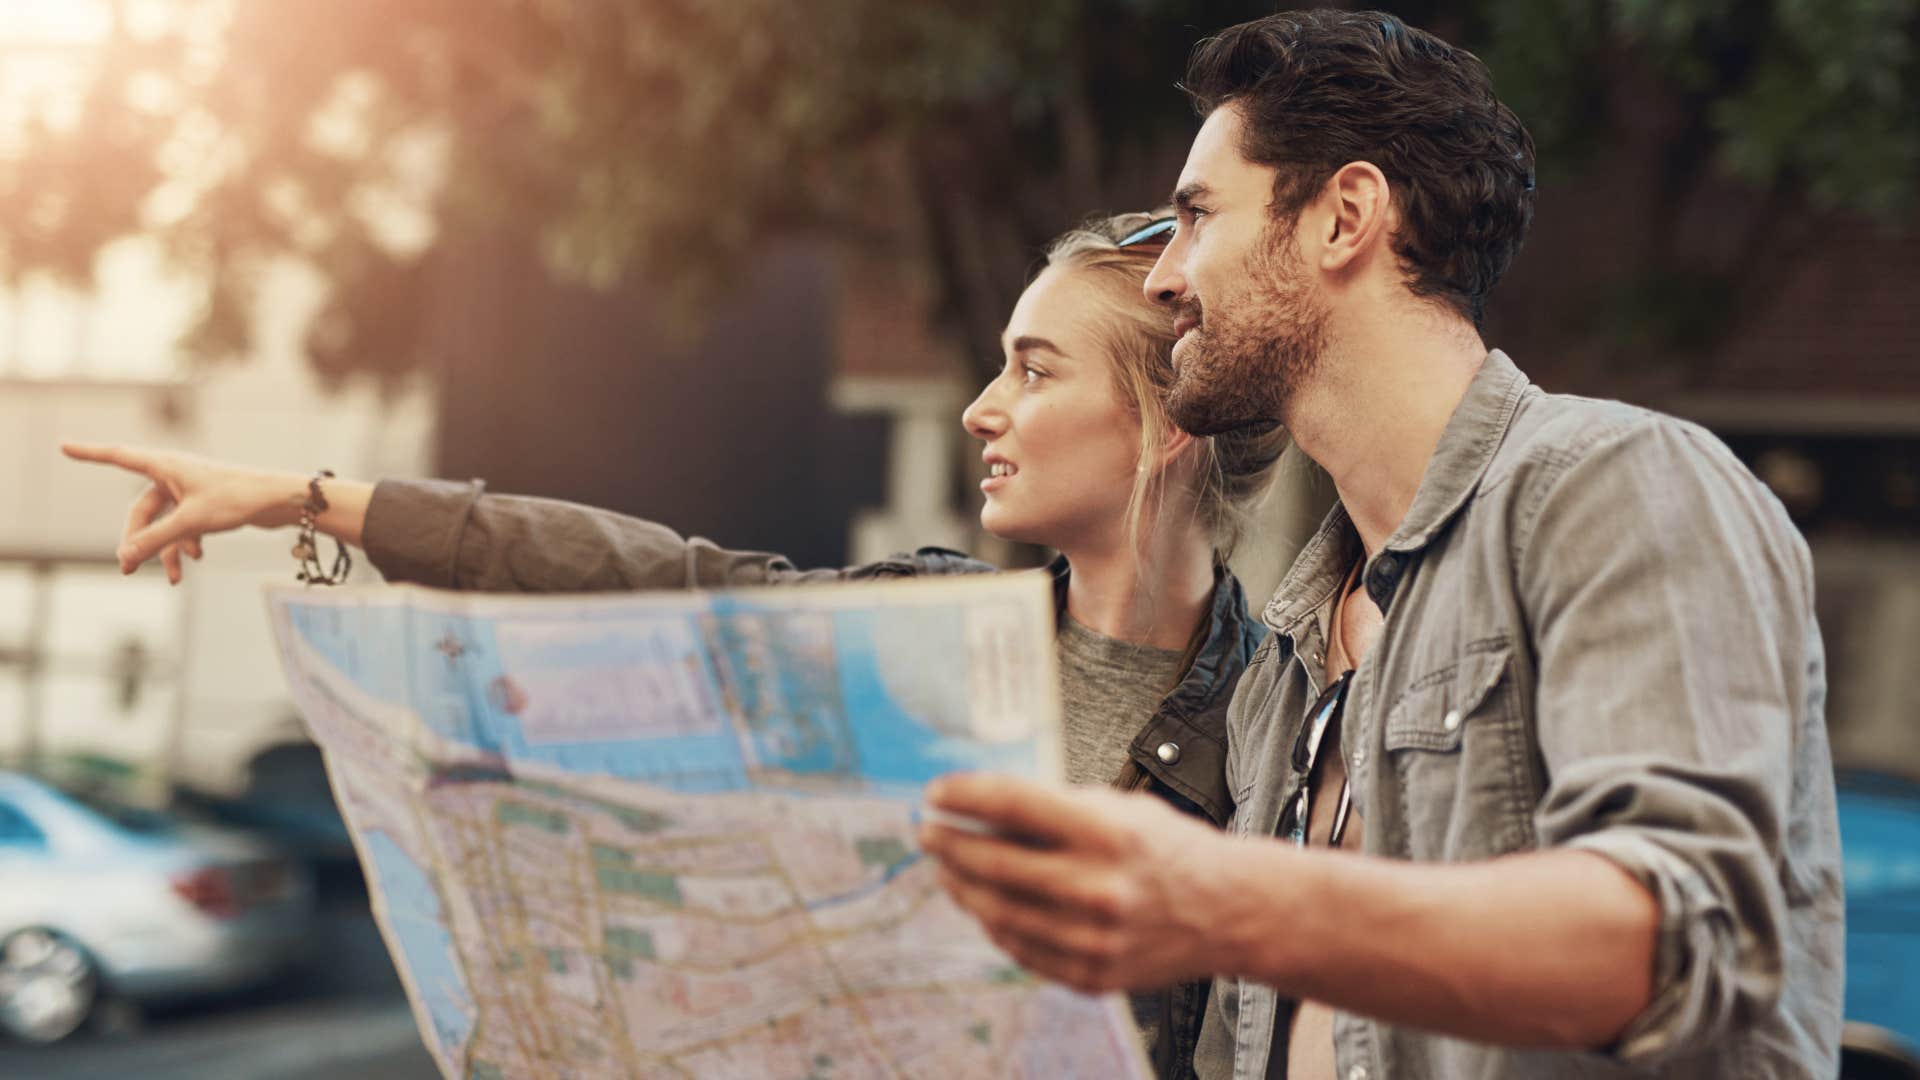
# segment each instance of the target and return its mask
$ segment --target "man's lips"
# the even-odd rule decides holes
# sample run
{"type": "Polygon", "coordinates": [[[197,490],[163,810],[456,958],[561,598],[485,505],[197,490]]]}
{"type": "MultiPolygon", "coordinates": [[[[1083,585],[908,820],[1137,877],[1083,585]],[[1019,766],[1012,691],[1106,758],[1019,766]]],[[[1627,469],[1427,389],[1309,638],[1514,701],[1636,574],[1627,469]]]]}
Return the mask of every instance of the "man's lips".
{"type": "Polygon", "coordinates": [[[1193,316],[1180,316],[1174,321],[1173,330],[1176,338],[1183,336],[1198,325],[1200,320],[1193,316]]]}

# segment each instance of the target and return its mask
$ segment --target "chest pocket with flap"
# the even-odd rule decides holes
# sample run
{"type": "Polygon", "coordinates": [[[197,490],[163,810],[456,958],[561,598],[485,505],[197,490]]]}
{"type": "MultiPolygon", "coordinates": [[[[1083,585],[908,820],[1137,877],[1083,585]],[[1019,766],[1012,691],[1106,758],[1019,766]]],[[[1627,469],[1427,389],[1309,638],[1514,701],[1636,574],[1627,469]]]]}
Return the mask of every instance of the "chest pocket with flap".
{"type": "Polygon", "coordinates": [[[1471,641],[1456,660],[1416,678],[1388,711],[1381,731],[1398,821],[1382,822],[1384,840],[1402,856],[1418,859],[1453,860],[1486,857],[1530,846],[1532,833],[1525,733],[1510,674],[1512,645],[1507,637],[1471,641]]]}

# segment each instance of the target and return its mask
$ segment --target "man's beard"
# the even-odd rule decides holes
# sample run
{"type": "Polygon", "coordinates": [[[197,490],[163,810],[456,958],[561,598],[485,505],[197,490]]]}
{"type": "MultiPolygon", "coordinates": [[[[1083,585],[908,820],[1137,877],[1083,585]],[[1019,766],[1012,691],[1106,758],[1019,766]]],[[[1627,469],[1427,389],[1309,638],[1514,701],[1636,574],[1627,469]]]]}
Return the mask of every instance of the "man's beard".
{"type": "MultiPolygon", "coordinates": [[[[1179,428],[1197,436],[1209,436],[1252,426],[1269,427],[1283,421],[1288,403],[1316,370],[1326,344],[1328,313],[1315,295],[1301,267],[1290,231],[1282,234],[1276,222],[1247,262],[1245,292],[1216,299],[1212,312],[1185,337],[1167,401],[1168,416],[1179,428]]],[[[1178,304],[1175,315],[1204,318],[1198,301],[1188,297],[1178,304]]]]}

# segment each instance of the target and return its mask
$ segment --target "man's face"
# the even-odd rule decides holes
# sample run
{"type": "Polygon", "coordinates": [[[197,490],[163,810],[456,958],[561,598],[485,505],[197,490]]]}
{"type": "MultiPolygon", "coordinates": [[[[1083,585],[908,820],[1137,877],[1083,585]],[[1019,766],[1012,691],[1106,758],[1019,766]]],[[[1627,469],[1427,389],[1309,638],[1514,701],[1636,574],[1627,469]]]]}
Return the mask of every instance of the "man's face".
{"type": "Polygon", "coordinates": [[[1238,151],[1241,114],[1231,103],[1212,112],[1197,135],[1175,192],[1179,229],[1145,284],[1147,296],[1172,310],[1179,339],[1172,352],[1176,375],[1168,400],[1169,415],[1183,430],[1206,436],[1254,424],[1284,423],[1287,406],[1316,366],[1325,343],[1327,311],[1302,261],[1292,223],[1275,220],[1270,211],[1276,170],[1248,162],[1238,151]]]}

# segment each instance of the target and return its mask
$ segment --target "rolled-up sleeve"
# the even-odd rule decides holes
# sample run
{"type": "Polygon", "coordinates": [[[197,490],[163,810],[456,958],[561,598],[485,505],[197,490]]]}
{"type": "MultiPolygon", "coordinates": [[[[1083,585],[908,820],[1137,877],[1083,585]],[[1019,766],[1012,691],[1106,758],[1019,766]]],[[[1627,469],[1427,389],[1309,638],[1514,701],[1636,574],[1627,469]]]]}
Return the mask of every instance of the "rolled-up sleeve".
{"type": "Polygon", "coordinates": [[[1590,850],[1614,862],[1645,887],[1659,905],[1653,998],[1608,1052],[1631,1064],[1648,1064],[1700,1048],[1775,1008],[1783,989],[1788,913],[1783,856],[1796,740],[1810,708],[1810,668],[1817,666],[1810,565],[1804,545],[1771,495],[1717,441],[1678,421],[1650,418],[1605,432],[1585,445],[1558,447],[1532,478],[1521,507],[1520,586],[1537,649],[1538,739],[1549,782],[1535,819],[1540,845],[1590,850]]]}
{"type": "Polygon", "coordinates": [[[387,580],[474,591],[557,592],[718,587],[838,579],[850,573],[840,569],[801,571],[782,555],[761,552],[728,550],[698,538],[686,538],[658,523],[559,500],[487,494],[481,481],[381,480],[373,491],[361,540],[369,558],[387,580]]]}

